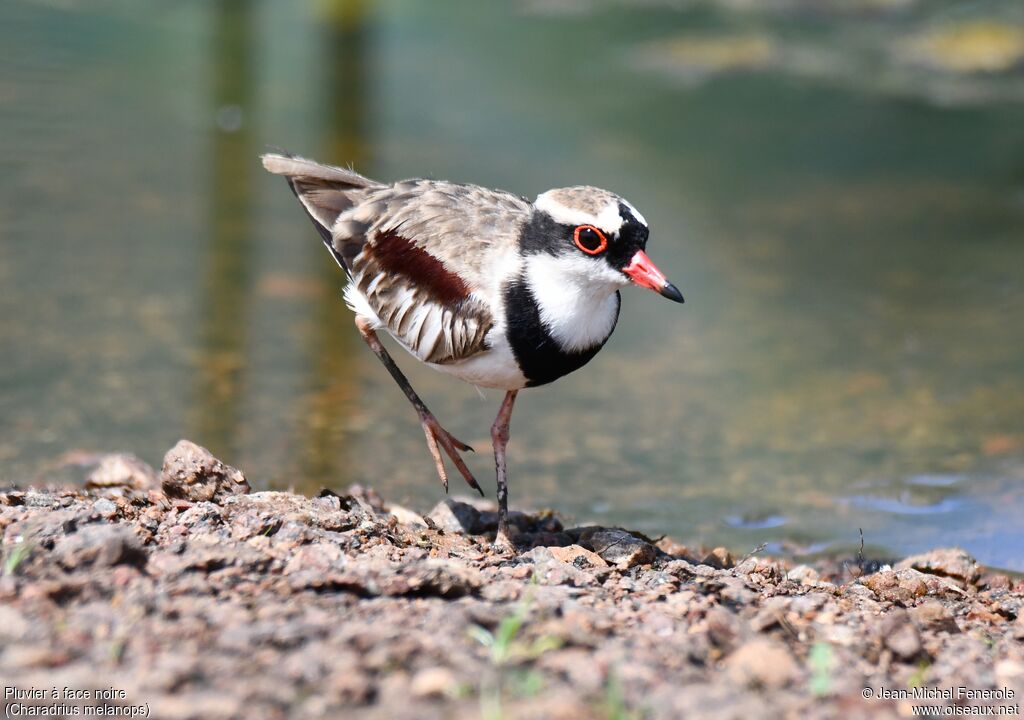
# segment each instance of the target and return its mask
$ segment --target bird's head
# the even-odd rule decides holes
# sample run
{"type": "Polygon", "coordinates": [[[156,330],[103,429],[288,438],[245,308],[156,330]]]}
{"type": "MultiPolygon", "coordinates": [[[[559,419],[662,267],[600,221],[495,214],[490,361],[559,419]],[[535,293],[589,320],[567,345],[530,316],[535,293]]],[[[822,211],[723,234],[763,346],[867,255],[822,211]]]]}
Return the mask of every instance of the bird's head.
{"type": "Polygon", "coordinates": [[[645,251],[649,230],[645,219],[627,200],[607,191],[587,185],[550,190],[538,196],[534,203],[535,213],[522,234],[522,245],[528,261],[544,266],[545,270],[566,281],[614,289],[632,283],[651,290],[682,304],[683,298],[680,292],[653,263],[645,251]]]}

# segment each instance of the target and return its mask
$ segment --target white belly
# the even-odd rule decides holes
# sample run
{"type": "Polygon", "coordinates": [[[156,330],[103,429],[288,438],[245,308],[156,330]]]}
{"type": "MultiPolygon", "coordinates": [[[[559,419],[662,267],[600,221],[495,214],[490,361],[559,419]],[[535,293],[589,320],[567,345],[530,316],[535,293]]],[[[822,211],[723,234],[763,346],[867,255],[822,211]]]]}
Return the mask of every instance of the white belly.
{"type": "Polygon", "coordinates": [[[427,363],[430,367],[458,378],[468,383],[481,387],[509,390],[525,388],[527,381],[516,361],[505,335],[504,328],[495,326],[488,334],[487,340],[490,349],[461,361],[443,364],[427,363]]]}

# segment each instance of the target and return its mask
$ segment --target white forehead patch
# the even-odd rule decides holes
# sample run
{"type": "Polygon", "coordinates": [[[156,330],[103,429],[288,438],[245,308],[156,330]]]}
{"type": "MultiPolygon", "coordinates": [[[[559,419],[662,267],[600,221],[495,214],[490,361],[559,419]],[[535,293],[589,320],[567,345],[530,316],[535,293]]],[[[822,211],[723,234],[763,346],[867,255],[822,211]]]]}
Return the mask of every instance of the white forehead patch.
{"type": "MultiPolygon", "coordinates": [[[[619,213],[618,203],[614,201],[608,203],[596,216],[591,213],[578,209],[568,207],[558,202],[552,194],[555,191],[548,191],[539,195],[534,203],[536,208],[545,212],[560,223],[568,225],[579,225],[590,224],[609,234],[617,233],[623,224],[623,220],[619,213]]],[[[639,215],[634,212],[639,220],[639,215]]]]}

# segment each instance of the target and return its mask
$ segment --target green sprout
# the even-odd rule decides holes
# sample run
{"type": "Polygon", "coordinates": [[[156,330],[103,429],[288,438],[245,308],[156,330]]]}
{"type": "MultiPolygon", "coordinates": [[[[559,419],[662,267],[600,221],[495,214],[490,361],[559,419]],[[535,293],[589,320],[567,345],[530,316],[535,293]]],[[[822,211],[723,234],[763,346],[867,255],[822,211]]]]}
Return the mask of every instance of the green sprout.
{"type": "MultiPolygon", "coordinates": [[[[541,673],[531,670],[506,678],[506,671],[511,665],[532,661],[549,651],[561,647],[562,641],[554,635],[544,635],[531,641],[520,639],[520,633],[527,621],[532,603],[532,586],[511,613],[503,618],[493,632],[477,625],[469,627],[469,636],[489,650],[490,664],[497,672],[496,680],[484,680],[480,693],[481,715],[485,720],[499,720],[503,719],[502,696],[507,680],[511,680],[512,690],[518,695],[525,697],[537,696],[543,689],[544,679],[541,673]]],[[[536,584],[536,576],[531,584],[536,584]]]]}
{"type": "Polygon", "coordinates": [[[612,668],[609,673],[606,683],[604,698],[604,715],[609,720],[635,720],[641,716],[638,712],[630,710],[626,704],[622,686],[616,670],[612,668]]]}
{"type": "Polygon", "coordinates": [[[13,546],[13,548],[4,554],[3,569],[3,574],[6,576],[14,575],[21,564],[29,555],[33,549],[32,544],[27,538],[23,538],[13,546]]]}
{"type": "Polygon", "coordinates": [[[490,651],[491,664],[496,667],[501,667],[526,660],[534,660],[546,652],[561,647],[561,640],[556,636],[544,635],[529,643],[516,639],[528,616],[532,602],[532,593],[528,590],[526,595],[510,615],[503,618],[493,633],[478,625],[471,626],[469,630],[470,636],[490,651]]]}
{"type": "Polygon", "coordinates": [[[920,687],[924,686],[926,674],[931,664],[926,660],[921,660],[918,665],[914,673],[909,677],[907,682],[908,688],[920,687]]]}
{"type": "Polygon", "coordinates": [[[808,660],[811,672],[810,687],[811,692],[818,698],[828,694],[831,689],[831,673],[836,661],[835,654],[830,644],[819,641],[814,644],[810,651],[808,660]]]}

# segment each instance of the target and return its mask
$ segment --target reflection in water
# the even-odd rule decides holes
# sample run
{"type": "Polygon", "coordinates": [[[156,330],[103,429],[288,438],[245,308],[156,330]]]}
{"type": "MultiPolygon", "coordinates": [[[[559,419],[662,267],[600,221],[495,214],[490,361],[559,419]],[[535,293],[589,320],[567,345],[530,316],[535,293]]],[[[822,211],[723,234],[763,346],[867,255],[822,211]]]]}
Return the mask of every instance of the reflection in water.
{"type": "Polygon", "coordinates": [[[252,227],[252,166],[256,154],[251,119],[246,113],[253,107],[252,47],[252,6],[248,0],[221,0],[213,7],[211,119],[216,120],[209,156],[208,197],[208,244],[203,266],[200,340],[196,394],[194,405],[193,438],[228,460],[237,453],[249,307],[251,301],[252,227]]]}
{"type": "MultiPolygon", "coordinates": [[[[298,414],[301,454],[298,487],[311,491],[340,482],[339,471],[346,455],[347,432],[344,426],[345,414],[354,411],[353,395],[355,390],[353,354],[357,337],[339,291],[345,279],[342,272],[324,251],[311,229],[305,246],[315,255],[319,283],[330,289],[317,294],[317,305],[313,314],[309,353],[312,369],[308,376],[308,388],[302,399],[307,408],[298,414]]],[[[322,5],[323,12],[320,21],[325,91],[327,135],[324,161],[367,171],[366,115],[368,67],[366,61],[368,12],[363,0],[330,0],[322,5]]]]}

